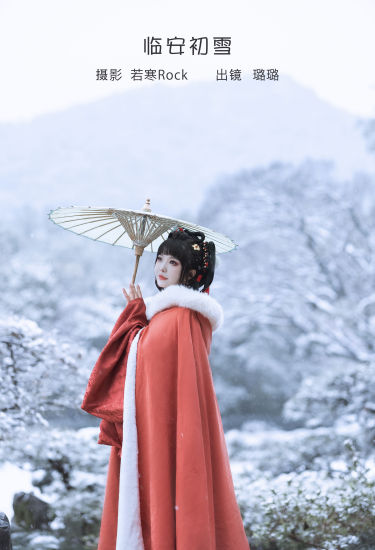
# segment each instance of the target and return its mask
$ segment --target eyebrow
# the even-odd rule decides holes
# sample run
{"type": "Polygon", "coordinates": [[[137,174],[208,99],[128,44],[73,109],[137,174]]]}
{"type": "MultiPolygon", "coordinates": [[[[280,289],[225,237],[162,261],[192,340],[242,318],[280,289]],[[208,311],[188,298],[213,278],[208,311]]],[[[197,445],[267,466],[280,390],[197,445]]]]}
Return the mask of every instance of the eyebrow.
{"type": "Polygon", "coordinates": [[[169,258],[174,260],[178,262],[180,262],[180,260],[172,255],[166,254],[161,254],[163,253],[159,254],[158,253],[157,257],[161,256],[165,256],[169,257],[169,258]]]}

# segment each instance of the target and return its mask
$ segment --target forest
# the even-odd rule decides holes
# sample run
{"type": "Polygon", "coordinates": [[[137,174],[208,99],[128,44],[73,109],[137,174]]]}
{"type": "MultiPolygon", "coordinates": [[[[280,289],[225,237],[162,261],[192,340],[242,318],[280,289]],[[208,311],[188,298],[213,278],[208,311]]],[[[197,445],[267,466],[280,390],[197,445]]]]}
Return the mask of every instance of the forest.
{"type": "MultiPolygon", "coordinates": [[[[229,453],[236,493],[251,550],[350,549],[372,550],[375,546],[375,345],[375,175],[360,172],[345,180],[333,175],[331,162],[308,159],[298,164],[278,162],[220,177],[204,196],[196,222],[227,234],[239,245],[237,250],[219,256],[211,294],[224,306],[225,324],[214,334],[210,360],[229,453]]],[[[0,477],[3,488],[8,471],[26,471],[32,487],[15,493],[11,519],[13,550],[94,550],[97,543],[110,447],[97,444],[98,420],[79,409],[90,372],[125,302],[121,290],[131,279],[133,252],[84,239],[52,225],[45,210],[36,203],[16,208],[0,221],[2,291],[0,295],[0,351],[2,390],[0,396],[0,477]]],[[[156,293],[152,274],[153,254],[143,254],[137,279],[145,296],[156,293]]],[[[369,124],[366,137],[371,148],[374,126],[369,124]]]]}

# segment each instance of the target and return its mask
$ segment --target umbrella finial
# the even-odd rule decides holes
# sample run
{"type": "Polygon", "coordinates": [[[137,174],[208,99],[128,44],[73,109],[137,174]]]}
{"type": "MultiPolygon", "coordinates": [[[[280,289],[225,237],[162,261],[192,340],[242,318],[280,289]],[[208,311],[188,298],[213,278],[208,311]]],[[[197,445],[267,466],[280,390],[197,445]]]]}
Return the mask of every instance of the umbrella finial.
{"type": "Polygon", "coordinates": [[[150,204],[150,200],[151,199],[147,198],[145,203],[142,209],[142,211],[149,212],[151,212],[150,204]]]}

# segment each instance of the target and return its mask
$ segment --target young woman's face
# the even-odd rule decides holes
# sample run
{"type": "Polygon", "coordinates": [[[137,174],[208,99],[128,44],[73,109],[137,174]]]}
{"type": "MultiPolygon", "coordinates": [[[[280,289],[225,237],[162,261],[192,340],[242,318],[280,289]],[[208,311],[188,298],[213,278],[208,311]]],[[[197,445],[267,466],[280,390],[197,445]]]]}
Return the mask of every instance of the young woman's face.
{"type": "Polygon", "coordinates": [[[157,256],[154,268],[154,271],[157,283],[159,287],[164,288],[169,287],[167,286],[178,284],[179,282],[182,269],[181,261],[170,255],[161,254],[157,256]]]}

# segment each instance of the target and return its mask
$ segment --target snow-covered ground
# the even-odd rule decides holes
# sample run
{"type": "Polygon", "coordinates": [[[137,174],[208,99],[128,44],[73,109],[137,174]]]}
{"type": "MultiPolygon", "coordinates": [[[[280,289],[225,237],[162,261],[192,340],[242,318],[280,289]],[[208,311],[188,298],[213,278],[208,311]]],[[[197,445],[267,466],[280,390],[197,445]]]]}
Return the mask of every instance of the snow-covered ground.
{"type": "Polygon", "coordinates": [[[10,521],[11,521],[13,514],[13,510],[12,503],[14,494],[21,491],[25,492],[29,492],[33,491],[36,496],[40,497],[41,495],[39,489],[33,486],[31,482],[32,477],[32,473],[30,470],[22,469],[9,462],[0,464],[0,485],[1,489],[0,494],[0,511],[4,512],[10,521]]]}

